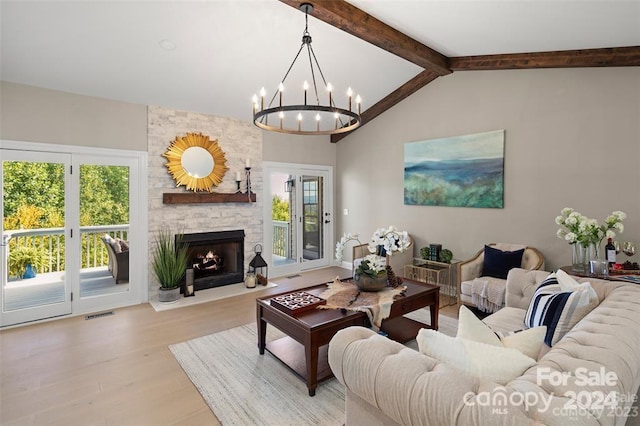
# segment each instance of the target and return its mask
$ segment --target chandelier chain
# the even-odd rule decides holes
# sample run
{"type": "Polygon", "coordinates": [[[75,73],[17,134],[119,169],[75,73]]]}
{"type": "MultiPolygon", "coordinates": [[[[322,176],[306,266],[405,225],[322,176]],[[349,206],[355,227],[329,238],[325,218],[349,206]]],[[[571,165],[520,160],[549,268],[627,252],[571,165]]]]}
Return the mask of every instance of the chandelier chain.
{"type": "MultiPolygon", "coordinates": [[[[320,103],[315,74],[311,53],[312,52],[312,48],[310,44],[307,44],[307,49],[310,67],[315,96],[316,98],[316,105],[320,105],[320,103]]],[[[321,71],[320,69],[320,73],[322,74],[321,71]]],[[[317,66],[317,61],[316,64],[317,66]]]]}
{"type": "MultiPolygon", "coordinates": [[[[283,85],[285,81],[293,67],[293,66],[297,60],[304,46],[304,43],[302,43],[298,51],[289,67],[281,81],[283,85]]],[[[275,99],[278,94],[279,90],[277,87],[275,91],[272,98],[268,105],[270,107],[272,106],[275,99]]]]}

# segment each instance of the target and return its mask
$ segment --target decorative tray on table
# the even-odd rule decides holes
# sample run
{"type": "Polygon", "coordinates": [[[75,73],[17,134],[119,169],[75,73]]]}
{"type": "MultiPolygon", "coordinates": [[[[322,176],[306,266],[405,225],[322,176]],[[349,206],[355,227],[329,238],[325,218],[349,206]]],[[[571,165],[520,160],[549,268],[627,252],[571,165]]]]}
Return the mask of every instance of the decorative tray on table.
{"type": "Polygon", "coordinates": [[[621,269],[615,269],[617,267],[609,268],[610,275],[640,275],[640,268],[637,262],[630,262],[628,261],[621,264],[617,264],[613,266],[616,266],[621,269]]]}
{"type": "Polygon", "coordinates": [[[640,270],[625,270],[623,269],[617,270],[609,268],[609,274],[612,275],[640,275],[640,270]]]}
{"type": "Polygon", "coordinates": [[[271,306],[289,314],[296,314],[313,309],[320,305],[326,304],[326,300],[306,292],[296,292],[272,297],[270,300],[271,306]]]}

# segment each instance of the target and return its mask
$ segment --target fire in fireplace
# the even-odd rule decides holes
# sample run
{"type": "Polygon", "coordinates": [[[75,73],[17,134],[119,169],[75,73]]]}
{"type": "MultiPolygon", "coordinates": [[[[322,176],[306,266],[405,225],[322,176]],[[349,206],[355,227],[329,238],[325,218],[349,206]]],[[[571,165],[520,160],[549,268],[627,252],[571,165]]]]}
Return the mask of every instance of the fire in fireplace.
{"type": "Polygon", "coordinates": [[[200,290],[242,282],[244,278],[244,230],[239,230],[195,233],[176,235],[176,244],[187,244],[188,259],[188,268],[194,269],[194,290],[200,290]]]}

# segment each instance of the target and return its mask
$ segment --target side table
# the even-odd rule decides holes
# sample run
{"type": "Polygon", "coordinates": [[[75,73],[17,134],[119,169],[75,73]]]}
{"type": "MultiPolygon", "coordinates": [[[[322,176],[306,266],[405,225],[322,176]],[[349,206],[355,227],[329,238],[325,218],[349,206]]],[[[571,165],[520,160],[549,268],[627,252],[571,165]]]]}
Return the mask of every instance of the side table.
{"type": "Polygon", "coordinates": [[[457,291],[454,276],[457,262],[449,263],[440,262],[418,258],[414,258],[412,264],[404,266],[404,277],[413,280],[430,284],[436,284],[440,286],[440,297],[439,308],[457,304],[457,291]]]}

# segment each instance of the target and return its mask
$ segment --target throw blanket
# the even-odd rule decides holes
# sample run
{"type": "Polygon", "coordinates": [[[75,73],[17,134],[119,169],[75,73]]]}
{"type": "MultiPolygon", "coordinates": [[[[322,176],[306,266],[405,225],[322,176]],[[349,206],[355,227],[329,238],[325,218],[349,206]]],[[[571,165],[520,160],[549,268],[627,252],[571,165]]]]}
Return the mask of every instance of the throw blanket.
{"type": "Polygon", "coordinates": [[[383,320],[389,317],[392,305],[395,297],[401,294],[406,290],[406,286],[402,286],[395,288],[387,288],[378,292],[361,292],[353,282],[349,281],[341,281],[336,277],[333,282],[328,284],[328,288],[319,296],[327,301],[327,304],[318,306],[319,309],[344,309],[356,311],[361,311],[366,313],[374,330],[378,331],[383,320]]]}
{"type": "Polygon", "coordinates": [[[492,313],[502,308],[505,298],[505,285],[504,280],[500,280],[487,277],[482,277],[478,278],[475,278],[472,283],[472,302],[476,305],[478,309],[485,312],[492,313]]]}

